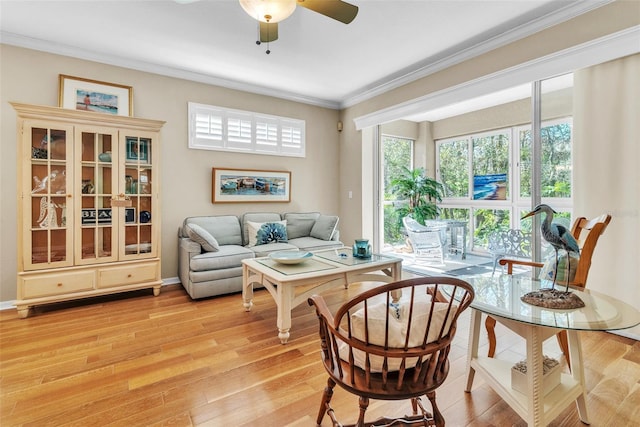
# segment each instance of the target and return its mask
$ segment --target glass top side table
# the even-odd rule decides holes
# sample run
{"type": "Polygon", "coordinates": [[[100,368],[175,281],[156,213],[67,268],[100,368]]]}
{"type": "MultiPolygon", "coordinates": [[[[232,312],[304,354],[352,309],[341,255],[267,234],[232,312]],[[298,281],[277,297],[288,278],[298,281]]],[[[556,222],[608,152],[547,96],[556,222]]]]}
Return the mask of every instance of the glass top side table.
{"type": "Polygon", "coordinates": [[[467,366],[467,379],[466,392],[471,392],[475,373],[479,374],[530,426],[546,426],[575,400],[581,421],[588,424],[582,348],[578,331],[605,331],[629,328],[640,324],[640,312],[630,305],[609,296],[588,290],[571,290],[586,303],[582,309],[563,310],[549,309],[530,305],[521,301],[519,297],[530,291],[550,286],[549,282],[542,282],[524,277],[504,275],[492,278],[478,277],[465,278],[473,286],[476,293],[472,307],[467,366]],[[511,373],[512,363],[478,355],[479,338],[481,327],[481,317],[483,312],[491,315],[499,322],[526,340],[527,387],[525,393],[514,390],[511,384],[511,373]],[[545,395],[544,388],[542,342],[553,336],[561,329],[567,330],[571,368],[571,374],[561,374],[560,384],[545,395]]]}
{"type": "MultiPolygon", "coordinates": [[[[626,329],[640,324],[640,312],[624,302],[604,294],[584,289],[570,291],[580,297],[585,304],[583,308],[566,310],[552,309],[534,306],[521,301],[520,297],[531,291],[551,287],[552,283],[548,281],[531,280],[531,278],[508,275],[502,275],[493,277],[477,277],[465,279],[472,284],[476,293],[472,307],[485,313],[529,324],[554,328],[580,330],[603,331],[626,329]]],[[[557,289],[563,290],[564,286],[556,285],[557,289]]]]}

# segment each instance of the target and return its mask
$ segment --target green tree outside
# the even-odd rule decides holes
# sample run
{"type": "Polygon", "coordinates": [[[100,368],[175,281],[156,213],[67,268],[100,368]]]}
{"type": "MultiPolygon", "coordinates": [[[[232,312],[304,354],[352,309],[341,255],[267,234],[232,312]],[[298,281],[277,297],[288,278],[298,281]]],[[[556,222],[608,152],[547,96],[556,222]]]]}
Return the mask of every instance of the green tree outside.
{"type": "Polygon", "coordinates": [[[394,200],[396,199],[391,190],[391,181],[394,176],[399,176],[402,172],[404,168],[411,168],[413,164],[413,147],[414,141],[410,139],[388,136],[383,135],[382,140],[383,164],[383,178],[384,204],[383,211],[384,233],[384,244],[393,245],[401,244],[405,240],[401,230],[401,219],[396,208],[399,203],[394,200]]]}

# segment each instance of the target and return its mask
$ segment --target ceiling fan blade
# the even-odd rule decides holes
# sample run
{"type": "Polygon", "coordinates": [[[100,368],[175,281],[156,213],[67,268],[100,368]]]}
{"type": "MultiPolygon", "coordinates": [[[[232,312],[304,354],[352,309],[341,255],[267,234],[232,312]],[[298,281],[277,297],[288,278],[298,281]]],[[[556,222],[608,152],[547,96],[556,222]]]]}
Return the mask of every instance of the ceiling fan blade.
{"type": "Polygon", "coordinates": [[[278,23],[266,23],[259,21],[260,29],[260,42],[266,43],[268,42],[272,42],[278,39],[278,23]]]}
{"type": "Polygon", "coordinates": [[[298,0],[297,5],[311,10],[341,22],[348,24],[355,18],[358,12],[358,7],[340,0],[298,0]]]}

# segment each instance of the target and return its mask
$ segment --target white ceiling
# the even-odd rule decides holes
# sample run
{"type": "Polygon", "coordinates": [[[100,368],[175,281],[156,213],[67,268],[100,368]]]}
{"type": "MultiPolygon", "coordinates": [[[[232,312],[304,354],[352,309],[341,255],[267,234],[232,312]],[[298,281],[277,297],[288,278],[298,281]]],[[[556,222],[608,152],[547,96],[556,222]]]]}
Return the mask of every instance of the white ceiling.
{"type": "Polygon", "coordinates": [[[442,68],[525,36],[605,4],[609,0],[504,0],[500,1],[480,0],[414,1],[396,0],[350,0],[359,7],[359,14],[351,24],[346,25],[298,6],[293,15],[279,24],[279,40],[270,44],[271,55],[265,54],[266,45],[256,46],[257,22],[247,15],[236,0],[202,0],[186,4],[170,1],[14,1],[0,0],[1,42],[9,44],[183,78],[335,108],[349,106],[442,68]]]}

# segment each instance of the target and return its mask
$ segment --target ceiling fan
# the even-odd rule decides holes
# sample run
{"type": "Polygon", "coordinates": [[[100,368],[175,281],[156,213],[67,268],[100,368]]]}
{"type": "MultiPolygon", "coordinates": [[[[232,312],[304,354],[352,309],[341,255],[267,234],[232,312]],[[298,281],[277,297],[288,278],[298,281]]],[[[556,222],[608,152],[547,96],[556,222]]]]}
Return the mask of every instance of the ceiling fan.
{"type": "MultiPolygon", "coordinates": [[[[358,12],[358,7],[341,0],[238,0],[241,6],[247,14],[259,22],[259,39],[255,42],[259,45],[262,43],[268,43],[278,39],[278,22],[288,18],[295,10],[297,5],[318,13],[346,24],[348,24],[354,20],[358,12]]],[[[199,0],[174,0],[179,3],[190,3],[199,0]]],[[[267,49],[266,53],[269,54],[271,50],[267,49]]]]}

